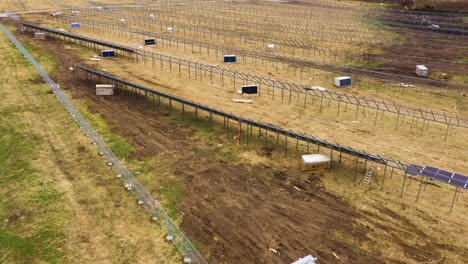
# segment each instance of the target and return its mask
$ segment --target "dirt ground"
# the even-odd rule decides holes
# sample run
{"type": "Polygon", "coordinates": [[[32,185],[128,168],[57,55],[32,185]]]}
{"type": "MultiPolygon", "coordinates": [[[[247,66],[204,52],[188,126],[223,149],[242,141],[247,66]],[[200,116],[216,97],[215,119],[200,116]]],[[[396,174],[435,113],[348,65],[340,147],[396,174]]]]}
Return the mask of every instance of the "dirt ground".
{"type": "MultiPolygon", "coordinates": [[[[399,200],[401,174],[387,180],[384,191],[378,191],[375,186],[381,182],[382,171],[376,172],[370,189],[352,181],[353,167],[348,163],[332,171],[309,175],[301,173],[297,166],[298,152],[285,158],[275,150],[256,146],[248,149],[237,149],[234,142],[218,133],[205,133],[191,123],[177,120],[163,111],[159,114],[144,101],[123,93],[110,97],[96,97],[92,82],[76,81],[68,68],[72,62],[100,70],[105,68],[110,74],[226,111],[360,149],[413,162],[427,162],[453,170],[466,170],[466,143],[463,138],[464,130],[456,130],[446,143],[441,141],[440,134],[446,128],[431,124],[430,131],[421,136],[417,133],[409,134],[405,129],[395,130],[393,120],[387,116],[376,128],[364,120],[373,113],[363,112],[357,118],[363,123],[351,123],[353,111],[336,118],[333,110],[326,114],[318,113],[317,109],[303,108],[299,105],[280,104],[267,98],[255,98],[255,104],[240,107],[229,101],[233,96],[231,92],[221,92],[203,82],[170,74],[167,65],[163,71],[141,64],[135,64],[124,58],[95,63],[88,60],[92,52],[72,48],[73,44],[53,41],[33,41],[29,35],[21,37],[24,42],[32,42],[54,52],[59,62],[53,77],[82,108],[99,115],[113,127],[112,132],[122,137],[134,147],[126,161],[131,165],[134,159],[145,164],[136,170],[143,185],[156,197],[173,210],[182,229],[208,259],[209,263],[287,263],[309,254],[319,257],[319,263],[466,263],[468,254],[467,239],[460,231],[465,229],[468,205],[463,194],[457,202],[455,212],[449,215],[446,210],[453,194],[449,187],[434,182],[424,186],[420,202],[414,203],[414,197],[418,190],[417,182],[409,180],[404,198],[399,200]],[[164,186],[174,186],[183,190],[174,208],[168,206],[169,198],[162,194],[164,186]],[[320,122],[305,122],[303,116],[310,116],[320,122]]],[[[111,227],[100,229],[88,223],[94,221],[107,222],[107,210],[101,214],[89,215],[89,221],[81,221],[99,236],[92,239],[89,259],[95,257],[112,262],[113,248],[103,242],[104,251],[99,255],[99,244],[115,232],[119,235],[118,244],[127,240],[120,239],[124,223],[110,222],[120,228],[116,231],[111,227]]],[[[133,261],[148,262],[151,244],[144,241],[141,249],[136,245],[149,229],[138,230],[139,223],[132,226],[131,246],[115,257],[129,258],[133,261]],[[142,257],[136,260],[134,254],[142,257]]],[[[444,96],[440,102],[431,94],[418,97],[394,96],[403,102],[419,104],[466,115],[466,111],[450,98],[444,96]]],[[[106,199],[100,194],[82,203],[92,207],[96,199],[106,199]]],[[[86,244],[72,255],[75,260],[91,244],[86,244]]],[[[266,66],[254,70],[278,74],[266,66]]],[[[69,191],[74,195],[80,192],[91,195],[81,188],[69,191]]],[[[392,98],[392,94],[381,94],[376,97],[392,98]]],[[[122,43],[131,41],[112,36],[122,43]]],[[[352,93],[371,94],[367,90],[352,93]]],[[[173,48],[165,51],[181,53],[173,48]]],[[[185,57],[200,55],[183,53],[185,57]]],[[[83,187],[97,182],[83,183],[83,187]]],[[[134,205],[134,201],[129,201],[129,207],[134,205]]],[[[75,248],[71,242],[70,251],[75,248]]]]}
{"type": "MultiPolygon", "coordinates": [[[[92,83],[76,82],[68,69],[70,61],[86,65],[86,61],[53,42],[35,42],[55,52],[60,66],[54,76],[58,83],[66,84],[75,100],[86,102],[91,113],[98,113],[114,127],[113,132],[122,136],[135,147],[131,156],[135,158],[150,158],[156,155],[165,165],[170,164],[172,174],[180,176],[187,191],[178,209],[181,213],[182,219],[180,224],[184,232],[199,245],[204,255],[213,263],[279,263],[290,262],[311,253],[319,258],[321,263],[381,263],[388,262],[413,263],[419,261],[445,259],[445,254],[457,255],[467,249],[440,242],[439,238],[429,235],[407,218],[380,204],[370,206],[379,213],[372,214],[360,212],[341,199],[325,190],[319,180],[323,175],[305,178],[296,167],[255,164],[247,161],[231,163],[219,158],[221,150],[212,143],[193,139],[194,131],[190,126],[172,122],[167,115],[161,115],[145,108],[145,102],[123,94],[108,98],[95,97],[92,83]],[[400,251],[401,257],[393,259],[387,256],[379,243],[362,246],[381,231],[391,233],[389,245],[400,251]],[[391,216],[391,221],[380,221],[383,215],[391,216]],[[413,244],[414,239],[426,242],[413,244]]],[[[157,188],[154,183],[160,181],[161,175],[155,174],[143,184],[154,192],[157,188]]],[[[28,36],[23,41],[31,41],[28,36]]],[[[262,152],[260,156],[269,155],[262,152]]],[[[160,81],[155,77],[154,82],[160,81]]]]}

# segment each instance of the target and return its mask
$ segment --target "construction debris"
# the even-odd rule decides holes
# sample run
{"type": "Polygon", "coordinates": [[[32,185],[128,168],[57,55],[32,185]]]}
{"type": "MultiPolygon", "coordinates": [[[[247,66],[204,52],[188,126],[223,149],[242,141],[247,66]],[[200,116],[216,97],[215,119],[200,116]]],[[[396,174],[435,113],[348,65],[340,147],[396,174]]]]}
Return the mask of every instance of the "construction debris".
{"type": "Polygon", "coordinates": [[[414,85],[411,85],[403,83],[399,83],[395,85],[406,87],[414,87],[414,85]]]}
{"type": "Polygon", "coordinates": [[[310,87],[307,87],[304,89],[309,90],[314,90],[325,91],[328,89],[318,86],[314,86],[310,87]]]}
{"type": "Polygon", "coordinates": [[[232,99],[233,102],[240,103],[253,103],[253,100],[243,99],[232,99]]]}

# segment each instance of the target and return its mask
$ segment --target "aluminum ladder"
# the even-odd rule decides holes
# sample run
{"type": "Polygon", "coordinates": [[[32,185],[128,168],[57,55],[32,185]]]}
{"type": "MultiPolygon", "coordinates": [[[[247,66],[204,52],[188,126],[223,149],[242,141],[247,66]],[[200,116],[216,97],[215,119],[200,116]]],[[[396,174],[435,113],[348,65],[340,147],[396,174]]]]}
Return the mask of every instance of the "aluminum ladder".
{"type": "Polygon", "coordinates": [[[373,172],[373,168],[374,164],[371,164],[367,170],[367,171],[363,180],[363,183],[366,184],[370,184],[371,179],[373,172]]]}

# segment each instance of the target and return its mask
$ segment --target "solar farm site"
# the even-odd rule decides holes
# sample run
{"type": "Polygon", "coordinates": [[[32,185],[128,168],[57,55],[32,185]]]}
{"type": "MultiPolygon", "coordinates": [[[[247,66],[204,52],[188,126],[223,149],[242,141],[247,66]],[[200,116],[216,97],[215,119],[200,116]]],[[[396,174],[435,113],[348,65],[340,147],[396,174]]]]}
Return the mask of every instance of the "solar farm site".
{"type": "Polygon", "coordinates": [[[117,0],[0,0],[0,263],[290,263],[294,264],[351,263],[468,263],[468,106],[468,7],[463,1],[426,0],[422,1],[246,0],[153,0],[131,1],[117,0]]]}

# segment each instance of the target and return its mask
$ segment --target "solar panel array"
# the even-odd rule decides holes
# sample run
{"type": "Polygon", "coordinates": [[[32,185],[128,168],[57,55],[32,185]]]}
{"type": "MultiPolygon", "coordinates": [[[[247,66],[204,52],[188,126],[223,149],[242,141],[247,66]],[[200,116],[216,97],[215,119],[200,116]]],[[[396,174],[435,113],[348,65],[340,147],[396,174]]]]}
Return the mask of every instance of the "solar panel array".
{"type": "Polygon", "coordinates": [[[416,176],[421,175],[428,178],[444,183],[453,185],[461,188],[468,189],[468,176],[463,175],[447,171],[437,168],[429,166],[422,167],[422,166],[411,164],[405,169],[405,173],[411,175],[416,176]]]}

